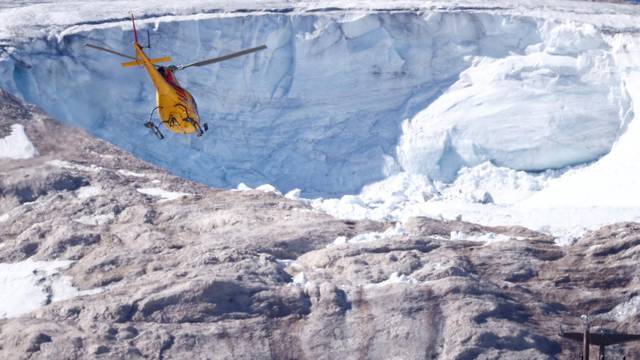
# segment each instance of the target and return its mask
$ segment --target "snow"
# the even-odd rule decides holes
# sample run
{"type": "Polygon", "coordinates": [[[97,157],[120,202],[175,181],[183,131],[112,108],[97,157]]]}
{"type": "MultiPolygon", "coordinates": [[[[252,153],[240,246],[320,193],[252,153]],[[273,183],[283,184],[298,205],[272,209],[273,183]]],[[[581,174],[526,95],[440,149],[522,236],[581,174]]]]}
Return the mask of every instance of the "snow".
{"type": "Polygon", "coordinates": [[[351,21],[348,21],[341,24],[341,29],[344,34],[347,38],[356,38],[362,36],[375,30],[380,28],[382,24],[381,23],[379,18],[365,15],[360,17],[351,19],[351,21]]]}
{"type": "MultiPolygon", "coordinates": [[[[411,216],[458,218],[487,225],[520,225],[555,235],[559,244],[568,244],[586,231],[614,222],[640,220],[639,124],[634,115],[640,112],[640,45],[637,36],[640,7],[605,3],[542,0],[538,2],[461,0],[457,1],[266,1],[262,2],[193,0],[172,4],[154,0],[142,3],[125,1],[104,2],[43,0],[38,2],[4,1],[0,6],[0,36],[16,44],[13,56],[40,65],[28,71],[14,59],[0,56],[0,87],[46,110],[50,114],[101,137],[175,173],[212,186],[272,192],[310,204],[315,209],[343,218],[405,222],[411,216]],[[181,82],[199,99],[201,115],[212,128],[203,139],[168,135],[166,141],[149,141],[145,129],[129,119],[146,118],[155,98],[143,71],[118,71],[117,59],[83,48],[88,40],[130,53],[131,31],[126,19],[130,9],[144,18],[139,27],[152,30],[152,55],[171,55],[178,64],[264,43],[269,49],[237,60],[180,73],[181,82]],[[75,87],[66,86],[71,76],[75,87]]],[[[99,168],[61,162],[51,164],[96,172],[99,168]]],[[[384,236],[378,233],[336,242],[370,241],[384,236]]],[[[151,187],[152,196],[162,196],[164,190],[151,187]]],[[[472,234],[454,234],[454,239],[472,234]]]]}
{"type": "Polygon", "coordinates": [[[147,175],[140,173],[133,172],[128,170],[121,169],[117,171],[119,173],[124,176],[141,178],[147,177],[147,175]]]}
{"type": "Polygon", "coordinates": [[[640,314],[640,296],[635,296],[629,300],[616,306],[610,311],[606,313],[599,316],[601,317],[617,321],[622,322],[626,321],[640,314]]]}
{"type": "Polygon", "coordinates": [[[465,167],[460,170],[454,182],[441,189],[442,199],[462,199],[475,203],[493,203],[499,205],[508,205],[516,203],[529,197],[546,187],[551,180],[559,176],[563,172],[550,170],[542,173],[535,174],[494,166],[489,161],[471,168],[465,167]]]}
{"type": "Polygon", "coordinates": [[[238,184],[236,188],[237,191],[249,191],[253,190],[252,188],[248,186],[244,183],[243,184],[242,182],[238,184]]]}
{"type": "Polygon", "coordinates": [[[264,184],[255,188],[256,191],[259,191],[268,193],[272,193],[278,195],[283,195],[272,185],[268,184],[264,184]]]}
{"type": "Polygon", "coordinates": [[[336,240],[328,246],[332,246],[346,244],[354,244],[374,241],[388,239],[405,234],[404,228],[399,223],[394,226],[387,229],[383,232],[372,232],[360,234],[350,238],[346,238],[345,236],[340,236],[335,239],[336,240]]]}
{"type": "Polygon", "coordinates": [[[11,127],[12,131],[10,135],[0,139],[0,159],[28,159],[38,155],[38,152],[27,136],[24,131],[24,126],[20,124],[13,124],[11,127]]]}
{"type": "Polygon", "coordinates": [[[290,266],[295,263],[295,261],[291,259],[276,259],[276,262],[280,267],[285,268],[290,266]]]}
{"type": "Polygon", "coordinates": [[[413,175],[406,173],[401,173],[392,176],[382,181],[365,186],[360,195],[346,195],[340,198],[329,199],[317,198],[310,201],[311,206],[339,218],[352,219],[397,220],[402,218],[401,214],[408,204],[422,203],[432,198],[438,191],[429,179],[420,175],[413,175]]]}
{"type": "Polygon", "coordinates": [[[53,166],[61,168],[69,169],[87,172],[97,173],[103,170],[102,168],[94,164],[90,164],[89,166],[75,163],[63,160],[55,159],[57,160],[53,160],[47,161],[47,164],[53,166]]]}
{"type": "MultiPolygon", "coordinates": [[[[255,189],[249,186],[244,183],[240,183],[234,190],[237,191],[258,191],[268,193],[272,193],[277,195],[282,196],[282,194],[277,188],[270,184],[264,184],[256,187],[255,189]]],[[[287,194],[288,197],[292,196],[292,194],[295,194],[295,190],[287,194]]]]}
{"type": "Polygon", "coordinates": [[[114,214],[104,214],[102,215],[96,215],[94,216],[88,215],[73,219],[75,222],[91,226],[97,226],[109,223],[116,218],[114,214]]]}
{"type": "Polygon", "coordinates": [[[51,288],[53,295],[51,301],[54,302],[67,300],[79,296],[86,296],[98,294],[102,293],[105,289],[101,287],[87,290],[80,290],[80,291],[73,287],[72,282],[72,278],[68,276],[62,276],[56,281],[51,284],[51,288]]]}
{"type": "MultiPolygon", "coordinates": [[[[640,138],[640,125],[639,121],[632,121],[626,131],[617,142],[610,153],[591,166],[570,173],[554,182],[546,189],[537,194],[526,202],[526,206],[538,208],[548,206],[597,207],[637,207],[640,202],[640,189],[638,185],[640,178],[640,165],[636,162],[640,155],[640,147],[638,147],[638,138],[640,138]]],[[[633,98],[638,100],[633,102],[633,112],[640,115],[640,60],[637,56],[640,52],[640,40],[617,37],[614,42],[615,49],[614,53],[619,64],[625,71],[624,76],[624,83],[626,90],[633,98]]]]}
{"type": "Polygon", "coordinates": [[[76,190],[76,196],[80,199],[86,199],[94,197],[99,195],[103,192],[102,191],[101,187],[97,186],[84,186],[76,190]]]}
{"type": "Polygon", "coordinates": [[[542,0],[534,2],[525,2],[514,0],[494,0],[490,1],[466,0],[441,0],[437,1],[413,0],[392,0],[388,1],[358,0],[341,1],[337,0],[299,0],[295,1],[281,0],[262,0],[258,2],[251,0],[192,0],[170,3],[160,0],[150,0],[142,2],[127,0],[110,1],[106,0],[40,0],[36,1],[16,0],[6,0],[0,3],[0,39],[22,37],[42,37],[53,34],[75,31],[84,27],[99,27],[104,26],[103,22],[120,23],[127,20],[130,11],[142,18],[151,18],[150,23],[159,17],[208,19],[214,17],[234,16],[239,10],[246,14],[261,14],[273,12],[287,12],[298,15],[310,12],[331,11],[342,9],[359,12],[388,9],[399,10],[459,11],[468,8],[478,11],[503,15],[539,17],[581,21],[616,28],[624,28],[636,25],[638,9],[630,5],[608,4],[598,4],[561,0],[542,0]]]}
{"type": "Polygon", "coordinates": [[[295,275],[291,279],[290,285],[302,288],[302,289],[307,290],[315,284],[311,281],[309,281],[307,277],[303,271],[304,267],[297,263],[293,260],[289,259],[275,259],[276,263],[283,269],[288,268],[287,272],[293,271],[295,275]]]}
{"type": "Polygon", "coordinates": [[[288,192],[283,196],[286,198],[292,200],[299,200],[300,198],[301,193],[301,189],[297,189],[297,188],[288,192]]]}
{"type": "Polygon", "coordinates": [[[165,190],[161,188],[138,188],[137,191],[143,194],[163,198],[159,201],[161,202],[175,200],[184,197],[192,194],[180,192],[173,192],[165,190]]]}
{"type": "Polygon", "coordinates": [[[295,275],[292,279],[293,284],[298,285],[303,287],[308,283],[308,279],[306,277],[304,272],[299,272],[299,273],[295,275]]]}
{"type": "Polygon", "coordinates": [[[33,261],[28,259],[24,261],[15,263],[0,263],[0,319],[5,318],[16,317],[37,309],[52,302],[65,300],[77,296],[89,295],[97,293],[102,289],[94,289],[86,291],[79,291],[72,286],[70,277],[59,275],[60,271],[66,269],[71,265],[72,261],[61,260],[53,261],[33,261]]]}
{"type": "Polygon", "coordinates": [[[457,231],[452,231],[450,235],[450,240],[454,241],[457,240],[478,241],[487,243],[491,243],[508,241],[512,239],[520,240],[522,238],[507,236],[507,235],[492,233],[491,232],[479,234],[467,234],[463,232],[457,231]]]}
{"type": "Polygon", "coordinates": [[[293,276],[291,284],[294,286],[301,288],[307,292],[316,285],[315,284],[314,282],[309,280],[303,271],[299,272],[294,276],[293,276]]]}
{"type": "MultiPolygon", "coordinates": [[[[423,176],[401,173],[381,182],[366,186],[359,195],[347,195],[337,199],[329,199],[317,198],[309,201],[312,207],[343,219],[366,219],[404,222],[409,218],[415,216],[425,216],[452,220],[459,219],[489,226],[520,225],[538,231],[556,236],[556,242],[561,245],[570,245],[587,231],[596,229],[605,225],[623,221],[640,221],[640,209],[636,207],[592,206],[543,206],[535,207],[527,205],[528,201],[545,192],[554,182],[582,169],[574,169],[567,172],[559,171],[532,174],[499,167],[485,163],[472,168],[462,168],[460,177],[453,183],[433,182],[423,176]],[[495,202],[482,203],[484,193],[490,193],[495,202]]],[[[604,192],[629,192],[634,189],[601,189],[604,192]]]]}
{"type": "Polygon", "coordinates": [[[398,272],[395,272],[390,275],[389,279],[383,281],[379,283],[371,284],[366,285],[369,287],[381,287],[390,285],[395,284],[403,284],[414,285],[418,284],[418,281],[412,277],[398,272]]]}

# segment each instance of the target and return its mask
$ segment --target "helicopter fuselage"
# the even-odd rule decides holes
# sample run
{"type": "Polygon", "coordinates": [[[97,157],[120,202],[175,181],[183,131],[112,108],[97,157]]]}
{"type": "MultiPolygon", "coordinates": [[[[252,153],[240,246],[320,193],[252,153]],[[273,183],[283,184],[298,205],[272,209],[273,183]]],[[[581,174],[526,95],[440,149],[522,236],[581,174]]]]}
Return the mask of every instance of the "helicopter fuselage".
{"type": "MultiPolygon", "coordinates": [[[[156,97],[158,114],[163,125],[172,132],[180,134],[191,134],[201,132],[199,115],[196,103],[192,95],[178,84],[176,80],[168,81],[158,70],[144,52],[139,44],[134,44],[134,46],[138,60],[145,68],[156,90],[156,97]]],[[[172,71],[168,69],[165,71],[172,71]]]]}
{"type": "MultiPolygon", "coordinates": [[[[174,75],[174,71],[194,67],[205,66],[232,59],[266,49],[266,45],[259,46],[187,64],[164,67],[157,67],[153,64],[172,61],[170,57],[148,58],[138,40],[138,36],[133,15],[131,17],[133,32],[135,57],[125,54],[104,46],[86,43],[85,46],[131,60],[121,64],[124,68],[139,66],[144,67],[156,90],[156,96],[157,106],[152,110],[148,121],[143,124],[148,129],[161,140],[165,138],[155,123],[153,117],[157,109],[160,121],[167,129],[178,134],[195,134],[201,137],[208,129],[208,125],[201,126],[197,105],[192,95],[180,86],[174,75]]],[[[150,41],[147,47],[150,48],[150,41]]]]}

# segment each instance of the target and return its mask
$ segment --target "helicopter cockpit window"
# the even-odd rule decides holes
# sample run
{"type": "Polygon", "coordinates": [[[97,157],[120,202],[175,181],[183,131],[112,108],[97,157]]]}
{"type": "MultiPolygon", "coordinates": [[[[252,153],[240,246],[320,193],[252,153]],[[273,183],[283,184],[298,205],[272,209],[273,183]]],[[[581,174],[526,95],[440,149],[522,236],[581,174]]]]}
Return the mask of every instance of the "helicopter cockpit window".
{"type": "Polygon", "coordinates": [[[179,86],[179,85],[175,77],[172,72],[168,69],[164,67],[158,67],[158,71],[166,81],[175,86],[179,86]]]}

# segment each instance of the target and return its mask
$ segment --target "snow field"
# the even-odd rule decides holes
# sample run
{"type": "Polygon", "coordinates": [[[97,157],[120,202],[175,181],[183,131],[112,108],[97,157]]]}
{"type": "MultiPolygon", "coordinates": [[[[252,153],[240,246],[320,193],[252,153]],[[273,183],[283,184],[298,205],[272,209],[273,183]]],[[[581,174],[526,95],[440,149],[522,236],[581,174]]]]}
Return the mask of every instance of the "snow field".
{"type": "Polygon", "coordinates": [[[610,311],[608,313],[602,314],[598,317],[601,317],[620,322],[624,322],[640,313],[640,296],[635,296],[627,301],[623,303],[619,304],[610,311]]]}
{"type": "Polygon", "coordinates": [[[11,127],[12,131],[10,135],[0,139],[0,159],[28,159],[38,155],[38,152],[27,136],[24,131],[24,126],[20,124],[13,124],[11,127]]]}
{"type": "Polygon", "coordinates": [[[80,199],[86,199],[94,197],[99,195],[102,193],[102,189],[98,186],[84,186],[76,190],[76,196],[80,199]]]}
{"type": "Polygon", "coordinates": [[[172,201],[183,197],[192,195],[192,194],[180,192],[174,192],[165,190],[161,188],[140,188],[135,190],[143,194],[155,197],[160,197],[159,202],[172,201]]]}
{"type": "Polygon", "coordinates": [[[51,302],[66,300],[73,297],[98,293],[102,290],[96,289],[85,291],[79,291],[72,286],[70,277],[60,275],[59,272],[69,267],[73,261],[34,261],[29,259],[18,263],[6,263],[0,264],[0,319],[19,316],[39,308],[51,302]]]}
{"type": "MultiPolygon", "coordinates": [[[[430,182],[426,177],[403,173],[394,176],[384,181],[365,187],[359,195],[349,195],[336,199],[317,198],[308,201],[313,207],[340,218],[349,219],[368,219],[384,221],[397,221],[401,224],[412,216],[425,216],[452,220],[457,219],[489,226],[520,225],[538,231],[554,235],[558,244],[567,246],[587,231],[597,229],[605,225],[623,221],[640,221],[640,207],[618,207],[604,203],[598,206],[584,206],[568,204],[563,206],[545,205],[534,207],[528,205],[528,201],[536,199],[537,195],[545,194],[546,189],[553,189],[554,181],[559,181],[583,169],[573,169],[564,176],[562,171],[550,171],[540,174],[530,174],[505,168],[501,168],[485,163],[472,168],[462,168],[460,177],[453,183],[430,182]]],[[[609,188],[601,191],[622,192],[629,191],[622,188],[609,188]]],[[[489,239],[477,239],[483,241],[489,239]]]]}
{"type": "Polygon", "coordinates": [[[383,281],[378,283],[370,284],[365,285],[368,287],[380,287],[387,286],[393,284],[402,284],[415,285],[419,282],[414,278],[410,276],[396,272],[395,272],[390,275],[389,279],[383,281]]]}
{"type": "Polygon", "coordinates": [[[97,226],[109,223],[115,219],[115,214],[104,214],[102,215],[93,215],[95,216],[88,215],[73,219],[73,221],[86,225],[93,226],[97,226]]]}

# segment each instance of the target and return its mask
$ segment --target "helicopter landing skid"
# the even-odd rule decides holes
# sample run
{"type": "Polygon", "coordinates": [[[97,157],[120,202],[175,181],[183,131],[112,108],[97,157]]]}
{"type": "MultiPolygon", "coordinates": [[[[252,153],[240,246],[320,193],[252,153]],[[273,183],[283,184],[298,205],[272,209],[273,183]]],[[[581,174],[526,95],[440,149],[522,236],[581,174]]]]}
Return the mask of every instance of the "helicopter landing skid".
{"type": "Polygon", "coordinates": [[[156,125],[152,122],[147,122],[143,125],[148,128],[149,128],[152,133],[160,140],[164,139],[164,136],[160,130],[157,125],[156,125]]]}
{"type": "Polygon", "coordinates": [[[197,132],[197,136],[200,137],[205,134],[204,133],[207,129],[208,131],[208,126],[205,126],[205,130],[203,132],[203,130],[198,121],[196,121],[192,118],[189,116],[189,112],[186,106],[182,104],[176,104],[176,107],[179,107],[183,109],[186,115],[186,118],[184,118],[184,122],[185,121],[192,125],[193,127],[197,132]]]}
{"type": "Polygon", "coordinates": [[[205,134],[202,128],[199,123],[190,118],[186,118],[185,121],[189,122],[194,128],[197,132],[197,136],[200,137],[205,134]]]}
{"type": "Polygon", "coordinates": [[[144,126],[150,129],[151,133],[152,133],[160,140],[164,139],[164,136],[157,125],[152,121],[152,119],[154,112],[160,107],[155,107],[152,111],[149,118],[149,121],[145,122],[144,126]]]}

